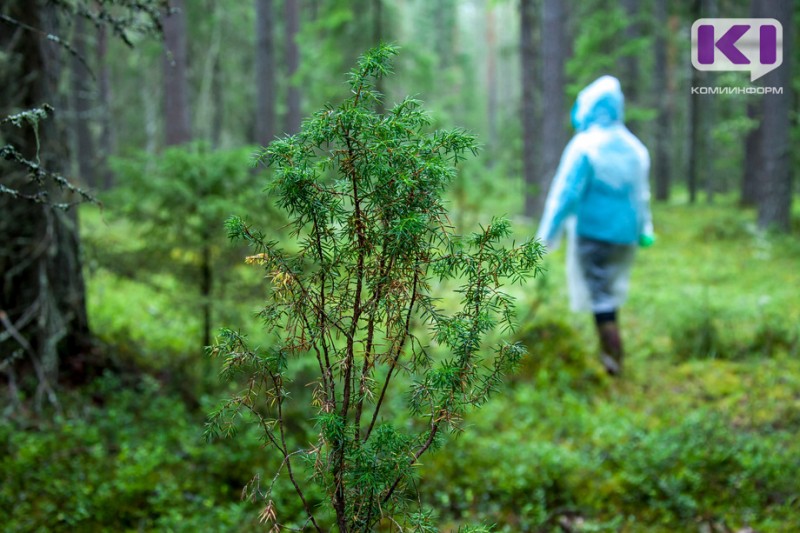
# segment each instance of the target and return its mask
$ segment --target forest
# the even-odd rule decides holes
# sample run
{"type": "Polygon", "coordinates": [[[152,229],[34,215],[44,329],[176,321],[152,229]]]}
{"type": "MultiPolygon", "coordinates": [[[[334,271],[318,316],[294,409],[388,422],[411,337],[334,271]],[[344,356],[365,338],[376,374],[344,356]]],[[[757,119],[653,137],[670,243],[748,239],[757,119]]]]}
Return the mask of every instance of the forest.
{"type": "Polygon", "coordinates": [[[4,0],[0,6],[0,522],[4,531],[656,532],[759,533],[800,531],[800,186],[800,13],[800,2],[790,0],[4,0]],[[574,303],[583,286],[589,301],[583,308],[574,303]],[[616,239],[630,225],[636,235],[616,239]]]}

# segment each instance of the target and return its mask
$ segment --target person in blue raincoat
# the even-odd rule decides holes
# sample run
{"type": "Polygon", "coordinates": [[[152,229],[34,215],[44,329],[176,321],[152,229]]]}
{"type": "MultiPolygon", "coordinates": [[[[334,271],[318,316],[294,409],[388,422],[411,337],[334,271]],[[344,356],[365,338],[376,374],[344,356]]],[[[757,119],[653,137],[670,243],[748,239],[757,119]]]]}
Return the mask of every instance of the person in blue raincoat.
{"type": "Polygon", "coordinates": [[[600,340],[602,364],[610,375],[620,375],[623,364],[623,350],[616,314],[626,298],[632,266],[637,246],[649,246],[654,241],[648,177],[650,163],[647,149],[623,124],[624,99],[618,79],[603,75],[580,92],[572,111],[572,120],[576,133],[566,146],[550,188],[537,235],[549,248],[556,249],[563,233],[568,234],[567,275],[571,306],[574,311],[591,311],[594,315],[600,340]]]}

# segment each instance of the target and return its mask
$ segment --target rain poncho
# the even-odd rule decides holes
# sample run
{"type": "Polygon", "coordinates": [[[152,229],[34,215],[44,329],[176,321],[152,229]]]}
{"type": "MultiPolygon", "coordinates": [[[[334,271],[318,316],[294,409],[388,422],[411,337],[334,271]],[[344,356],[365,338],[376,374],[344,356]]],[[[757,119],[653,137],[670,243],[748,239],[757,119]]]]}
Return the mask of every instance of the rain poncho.
{"type": "Polygon", "coordinates": [[[619,307],[625,300],[635,248],[641,237],[652,236],[653,232],[649,203],[650,196],[648,179],[649,157],[646,147],[623,125],[623,97],[618,79],[604,75],[581,91],[572,110],[572,122],[577,132],[565,148],[549,192],[537,236],[551,248],[556,248],[564,231],[568,235],[567,272],[572,310],[610,311],[619,307]],[[603,264],[600,274],[594,264],[593,278],[604,277],[610,290],[599,296],[587,286],[587,243],[598,243],[615,248],[612,260],[603,264]]]}

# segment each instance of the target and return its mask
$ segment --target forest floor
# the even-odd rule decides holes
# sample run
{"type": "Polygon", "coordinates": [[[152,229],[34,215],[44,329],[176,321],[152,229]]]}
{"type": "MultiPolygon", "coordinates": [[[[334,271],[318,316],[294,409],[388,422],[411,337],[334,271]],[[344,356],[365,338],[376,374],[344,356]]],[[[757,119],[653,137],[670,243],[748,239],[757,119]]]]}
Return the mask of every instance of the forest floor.
{"type": "Polygon", "coordinates": [[[626,367],[623,379],[610,379],[601,371],[592,317],[568,312],[563,248],[547,259],[547,273],[535,289],[521,296],[523,312],[517,338],[528,344],[529,355],[509,389],[467,420],[463,434],[422,470],[423,491],[450,516],[495,522],[505,531],[558,530],[556,523],[581,531],[797,531],[800,526],[800,441],[800,240],[797,236],[767,237],[755,230],[752,213],[726,205],[656,205],[656,246],[639,251],[628,300],[620,315],[626,350],[626,367]]]}
{"type": "MultiPolygon", "coordinates": [[[[529,355],[506,389],[464,421],[464,430],[442,449],[425,457],[420,472],[420,498],[434,510],[444,532],[475,521],[495,525],[498,531],[606,531],[791,532],[800,526],[800,267],[799,236],[765,236],[754,230],[752,214],[723,201],[716,205],[656,205],[654,211],[658,242],[638,255],[629,299],[620,316],[627,354],[624,378],[611,380],[601,372],[591,317],[568,312],[564,283],[563,250],[548,256],[546,276],[519,289],[520,326],[515,335],[528,346],[529,355]]],[[[202,440],[204,416],[224,393],[196,348],[200,325],[192,302],[165,263],[160,273],[139,277],[129,261],[147,244],[120,221],[111,223],[91,210],[82,214],[88,261],[89,309],[93,328],[114,355],[116,369],[85,388],[61,394],[63,413],[43,420],[0,419],[0,519],[10,531],[51,530],[118,530],[229,531],[258,530],[259,504],[239,501],[241,487],[257,473],[269,480],[274,462],[266,458],[256,434],[244,429],[237,439],[209,444],[202,440]]],[[[239,303],[220,311],[220,316],[255,329],[252,311],[239,303]]],[[[288,494],[275,498],[280,518],[290,525],[298,518],[300,508],[288,494]]],[[[259,283],[258,277],[243,273],[242,287],[259,283]]]]}

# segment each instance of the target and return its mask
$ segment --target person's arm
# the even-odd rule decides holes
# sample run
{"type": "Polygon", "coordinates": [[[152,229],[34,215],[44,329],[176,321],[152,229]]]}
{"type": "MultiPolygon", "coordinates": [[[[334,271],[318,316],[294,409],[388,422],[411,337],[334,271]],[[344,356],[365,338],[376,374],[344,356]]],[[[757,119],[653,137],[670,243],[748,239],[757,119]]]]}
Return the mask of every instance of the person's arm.
{"type": "Polygon", "coordinates": [[[576,211],[578,201],[582,196],[591,172],[591,166],[587,157],[574,137],[565,149],[549,191],[541,221],[537,233],[537,238],[543,241],[549,248],[554,249],[558,246],[565,219],[576,211]]]}
{"type": "Polygon", "coordinates": [[[655,241],[655,236],[650,205],[651,195],[649,181],[649,174],[650,162],[649,155],[645,150],[644,155],[643,168],[644,166],[643,178],[640,186],[639,203],[640,222],[639,237],[639,244],[643,247],[650,247],[655,241]]]}

